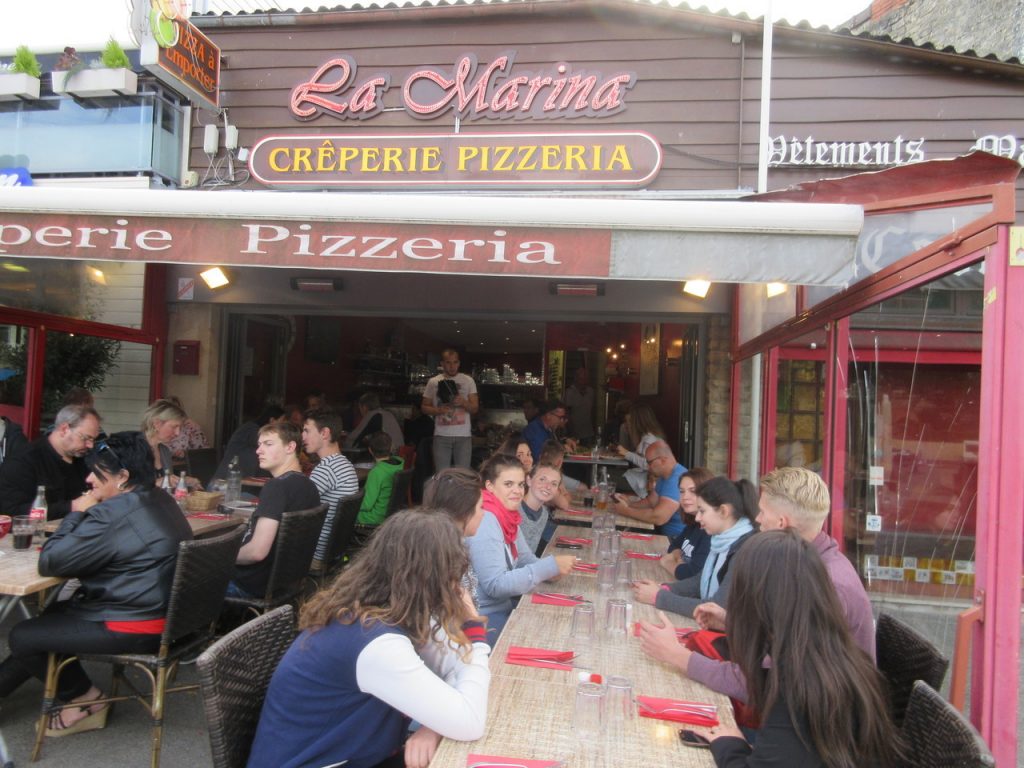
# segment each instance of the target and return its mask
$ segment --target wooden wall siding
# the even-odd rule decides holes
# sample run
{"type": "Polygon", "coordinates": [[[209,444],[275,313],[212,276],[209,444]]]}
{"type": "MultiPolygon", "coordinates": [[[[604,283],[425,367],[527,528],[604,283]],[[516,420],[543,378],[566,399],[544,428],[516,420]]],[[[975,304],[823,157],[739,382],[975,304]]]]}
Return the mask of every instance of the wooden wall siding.
{"type": "MultiPolygon", "coordinates": [[[[650,189],[715,190],[755,187],[756,181],[761,55],[758,37],[747,38],[742,93],[740,82],[741,46],[731,41],[729,32],[668,22],[665,14],[604,12],[602,17],[528,13],[484,8],[476,19],[390,15],[387,22],[366,23],[353,14],[351,24],[299,27],[207,28],[225,53],[222,100],[246,147],[269,133],[386,133],[454,130],[452,114],[429,120],[413,119],[400,109],[362,121],[344,121],[325,115],[308,122],[296,120],[287,109],[291,88],[307,79],[326,60],[342,51],[356,58],[360,78],[388,70],[397,84],[411,71],[428,65],[449,71],[457,55],[473,51],[483,63],[509,50],[517,51],[517,69],[547,69],[559,61],[605,73],[628,69],[638,75],[624,111],[610,118],[542,121],[492,120],[463,121],[462,131],[505,131],[646,130],[664,147],[664,167],[650,189]]],[[[1020,79],[958,71],[903,55],[899,60],[844,40],[818,45],[778,34],[775,50],[771,135],[833,141],[881,141],[925,136],[927,159],[966,154],[976,139],[986,134],[1024,136],[1024,67],[1020,79]]],[[[768,187],[779,188],[801,181],[852,174],[856,169],[800,167],[771,169],[768,187]]],[[[202,174],[208,162],[201,150],[202,134],[195,132],[190,164],[202,174]]],[[[385,98],[385,107],[398,106],[399,89],[393,86],[385,98]]],[[[198,113],[198,123],[209,122],[211,113],[198,113]]]]}

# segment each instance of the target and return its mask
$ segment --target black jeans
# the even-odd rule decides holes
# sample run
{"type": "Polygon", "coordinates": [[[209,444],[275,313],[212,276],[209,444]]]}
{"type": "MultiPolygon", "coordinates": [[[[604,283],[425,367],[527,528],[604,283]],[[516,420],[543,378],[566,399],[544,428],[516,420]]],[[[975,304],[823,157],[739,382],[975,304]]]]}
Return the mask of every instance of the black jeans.
{"type": "MultiPolygon", "coordinates": [[[[20,622],[12,628],[9,637],[10,656],[0,664],[0,698],[8,696],[31,676],[45,682],[48,652],[67,655],[86,653],[148,653],[158,650],[160,642],[160,635],[121,633],[108,630],[103,621],[87,620],[68,611],[69,602],[60,602],[53,605],[38,617],[20,622]]],[[[64,667],[58,683],[58,698],[66,702],[86,693],[92,684],[78,660],[64,667]]]]}

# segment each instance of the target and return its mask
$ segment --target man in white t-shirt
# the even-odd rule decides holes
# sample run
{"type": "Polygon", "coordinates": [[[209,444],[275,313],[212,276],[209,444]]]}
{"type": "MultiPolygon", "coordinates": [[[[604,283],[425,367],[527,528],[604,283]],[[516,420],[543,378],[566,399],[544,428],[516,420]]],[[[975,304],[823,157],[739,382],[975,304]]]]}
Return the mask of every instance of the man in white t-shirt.
{"type": "Polygon", "coordinates": [[[435,419],[433,446],[435,472],[454,466],[470,468],[472,455],[471,416],[479,410],[479,401],[475,381],[469,376],[459,372],[460,359],[456,350],[450,348],[443,351],[441,357],[442,373],[430,379],[426,385],[421,410],[435,419]]]}
{"type": "Polygon", "coordinates": [[[307,454],[318,456],[320,460],[309,477],[317,488],[321,502],[328,505],[325,521],[319,537],[313,560],[323,563],[340,499],[358,493],[359,484],[354,467],[339,450],[339,438],[343,431],[343,424],[340,415],[330,409],[316,408],[306,412],[302,433],[302,444],[307,454]]]}

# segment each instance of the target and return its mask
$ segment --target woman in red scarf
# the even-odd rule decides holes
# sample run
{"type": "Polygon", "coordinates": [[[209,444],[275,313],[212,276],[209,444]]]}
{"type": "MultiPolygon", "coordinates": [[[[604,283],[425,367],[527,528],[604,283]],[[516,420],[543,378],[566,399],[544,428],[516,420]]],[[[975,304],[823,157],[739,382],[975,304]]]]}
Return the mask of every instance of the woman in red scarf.
{"type": "Polygon", "coordinates": [[[480,467],[484,483],[483,499],[484,517],[476,534],[468,539],[472,564],[478,579],[478,599],[480,613],[488,618],[488,641],[494,643],[514,607],[515,598],[530,591],[543,581],[552,580],[570,572],[575,559],[572,555],[550,556],[539,559],[532,553],[519,528],[521,518],[520,505],[525,493],[525,472],[521,463],[513,456],[497,454],[480,467]]]}

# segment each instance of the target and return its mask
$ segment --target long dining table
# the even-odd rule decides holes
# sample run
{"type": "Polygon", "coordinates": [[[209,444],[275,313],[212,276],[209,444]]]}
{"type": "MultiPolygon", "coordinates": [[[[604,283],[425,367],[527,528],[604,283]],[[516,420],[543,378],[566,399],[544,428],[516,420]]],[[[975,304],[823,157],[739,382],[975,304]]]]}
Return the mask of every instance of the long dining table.
{"type": "MultiPolygon", "coordinates": [[[[520,766],[524,768],[614,768],[634,766],[645,768],[702,768],[715,765],[708,750],[682,745],[677,733],[687,725],[639,716],[639,709],[616,739],[607,738],[595,749],[583,750],[572,729],[576,684],[588,673],[623,676],[632,682],[634,695],[675,699],[714,705],[721,723],[735,724],[730,700],[643,654],[632,623],[638,620],[658,621],[654,606],[633,603],[628,637],[613,642],[603,638],[581,655],[570,637],[572,607],[534,603],[530,593],[520,599],[490,657],[491,678],[486,734],[475,743],[443,739],[431,763],[431,768],[489,768],[493,766],[520,766]],[[506,662],[511,646],[541,647],[548,650],[572,651],[578,655],[568,670],[515,665],[506,662]]],[[[649,534],[629,534],[621,540],[621,549],[651,557],[633,559],[633,578],[663,580],[668,577],[653,556],[667,548],[667,538],[649,534]]],[[[567,576],[538,588],[535,593],[555,592],[567,595],[579,595],[601,607],[596,574],[575,570],[567,576]]],[[[553,549],[559,536],[595,539],[592,530],[576,526],[559,526],[545,554],[577,553],[583,563],[596,560],[593,543],[579,550],[553,549]]],[[[672,615],[675,626],[697,626],[689,619],[672,615]]],[[[596,625],[603,628],[603,616],[597,616],[596,625]]]]}
{"type": "MultiPolygon", "coordinates": [[[[42,593],[61,584],[65,580],[59,577],[41,576],[38,571],[38,565],[41,543],[36,541],[26,550],[14,550],[12,534],[0,538],[0,624],[15,610],[20,610],[25,618],[29,618],[31,613],[23,598],[42,593]]],[[[214,513],[188,513],[186,518],[196,538],[202,538],[232,528],[245,522],[246,518],[239,515],[221,515],[214,513]]],[[[51,532],[59,527],[60,521],[51,521],[46,527],[51,532]]]]}

